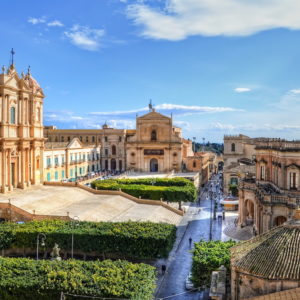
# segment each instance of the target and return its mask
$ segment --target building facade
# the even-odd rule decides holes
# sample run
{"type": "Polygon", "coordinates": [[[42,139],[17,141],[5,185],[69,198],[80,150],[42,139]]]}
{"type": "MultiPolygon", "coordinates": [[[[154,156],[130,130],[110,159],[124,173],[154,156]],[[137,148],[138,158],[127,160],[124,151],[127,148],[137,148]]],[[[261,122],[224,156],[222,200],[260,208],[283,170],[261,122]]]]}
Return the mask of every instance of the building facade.
{"type": "Polygon", "coordinates": [[[26,75],[22,72],[21,76],[17,73],[14,65],[12,62],[7,71],[4,66],[0,75],[0,145],[1,149],[0,162],[0,187],[2,194],[15,188],[24,188],[33,184],[37,184],[43,181],[43,158],[44,148],[43,125],[43,103],[44,95],[42,90],[37,82],[32,76],[29,69],[26,75]]]}
{"type": "Polygon", "coordinates": [[[101,149],[100,145],[83,145],[78,138],[74,138],[69,142],[45,142],[44,159],[44,181],[76,180],[76,178],[85,176],[91,173],[100,171],[100,153],[101,149]]]}
{"type": "MultiPolygon", "coordinates": [[[[194,154],[192,150],[192,142],[183,138],[181,129],[174,126],[172,118],[161,114],[155,111],[152,107],[148,113],[136,119],[136,129],[129,130],[112,128],[105,124],[99,129],[83,130],[71,129],[61,130],[51,126],[45,126],[44,134],[48,141],[57,142],[69,141],[73,138],[77,138],[81,141],[83,145],[87,145],[94,141],[97,145],[101,145],[101,170],[119,171],[130,170],[138,172],[169,172],[173,171],[177,172],[182,171],[187,164],[187,157],[192,157],[194,154]]],[[[193,170],[186,169],[188,172],[193,170]]]]}
{"type": "Polygon", "coordinates": [[[253,160],[253,157],[255,153],[255,144],[258,139],[248,137],[249,136],[241,135],[234,136],[224,136],[224,155],[223,178],[223,190],[226,195],[230,194],[230,187],[238,185],[240,179],[247,177],[253,177],[255,174],[255,164],[253,160]]]}
{"type": "Polygon", "coordinates": [[[278,139],[266,139],[257,142],[255,149],[256,178],[241,180],[239,187],[239,221],[240,225],[253,224],[258,234],[267,231],[273,227],[280,225],[292,217],[296,208],[300,205],[300,142],[282,140],[278,139]]]}

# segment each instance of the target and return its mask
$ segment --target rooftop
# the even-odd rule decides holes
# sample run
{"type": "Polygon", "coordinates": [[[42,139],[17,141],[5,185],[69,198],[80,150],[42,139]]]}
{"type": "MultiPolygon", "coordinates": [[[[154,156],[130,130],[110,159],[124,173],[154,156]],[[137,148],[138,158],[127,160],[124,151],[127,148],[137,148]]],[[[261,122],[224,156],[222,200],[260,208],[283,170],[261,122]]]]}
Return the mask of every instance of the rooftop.
{"type": "Polygon", "coordinates": [[[274,280],[300,280],[300,250],[299,246],[300,240],[300,220],[295,220],[289,221],[280,226],[276,227],[265,233],[240,244],[232,248],[232,266],[239,271],[267,279],[274,280]]]}

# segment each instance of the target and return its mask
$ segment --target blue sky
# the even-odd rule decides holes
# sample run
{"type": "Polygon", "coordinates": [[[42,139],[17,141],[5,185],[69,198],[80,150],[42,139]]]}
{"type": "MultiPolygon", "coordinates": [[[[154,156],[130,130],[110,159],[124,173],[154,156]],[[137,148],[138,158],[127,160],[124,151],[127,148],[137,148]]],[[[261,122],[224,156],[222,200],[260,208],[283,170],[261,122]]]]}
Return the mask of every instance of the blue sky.
{"type": "Polygon", "coordinates": [[[184,136],[188,138],[196,137],[199,142],[204,136],[207,141],[222,141],[224,134],[236,134],[241,133],[253,136],[279,137],[291,139],[300,139],[300,72],[300,2],[296,0],[254,0],[250,2],[242,0],[171,0],[167,1],[153,0],[60,0],[42,1],[0,0],[2,14],[0,20],[0,64],[8,65],[10,48],[15,48],[15,64],[18,71],[26,70],[28,65],[46,94],[44,105],[44,124],[56,125],[60,128],[100,128],[105,121],[114,127],[123,128],[135,128],[135,115],[147,113],[147,106],[151,98],[158,111],[168,115],[173,114],[175,124],[183,128],[184,136]]]}

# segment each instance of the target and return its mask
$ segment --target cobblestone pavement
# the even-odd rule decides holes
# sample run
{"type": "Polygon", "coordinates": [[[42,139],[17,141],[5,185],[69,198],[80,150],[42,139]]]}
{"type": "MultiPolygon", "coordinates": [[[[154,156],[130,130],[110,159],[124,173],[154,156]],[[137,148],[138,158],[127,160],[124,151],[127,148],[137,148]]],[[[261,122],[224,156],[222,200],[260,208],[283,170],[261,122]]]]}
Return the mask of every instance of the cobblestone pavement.
{"type": "MultiPolygon", "coordinates": [[[[159,281],[158,285],[159,287],[155,299],[166,299],[177,300],[181,299],[188,300],[208,299],[208,292],[192,292],[186,293],[185,282],[188,275],[191,269],[192,261],[192,254],[191,252],[193,245],[190,247],[189,242],[189,238],[196,242],[202,239],[205,240],[209,240],[210,235],[211,205],[211,201],[206,192],[201,195],[200,203],[195,203],[190,206],[181,223],[178,229],[179,233],[176,243],[167,263],[167,271],[163,277],[159,281]]],[[[212,239],[217,240],[221,239],[222,225],[222,219],[212,221],[212,231],[211,233],[212,239]]],[[[216,176],[211,188],[214,192],[218,190],[216,176]]]]}

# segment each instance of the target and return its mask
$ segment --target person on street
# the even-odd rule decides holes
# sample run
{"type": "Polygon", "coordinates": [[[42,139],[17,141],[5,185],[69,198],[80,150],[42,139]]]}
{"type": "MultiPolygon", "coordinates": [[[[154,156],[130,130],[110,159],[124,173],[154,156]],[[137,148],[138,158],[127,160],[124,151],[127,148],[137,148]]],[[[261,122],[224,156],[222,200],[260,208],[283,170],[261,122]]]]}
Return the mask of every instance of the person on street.
{"type": "Polygon", "coordinates": [[[189,241],[189,246],[191,249],[192,242],[192,238],[190,236],[189,241]]]}
{"type": "Polygon", "coordinates": [[[162,273],[162,275],[164,275],[166,271],[166,265],[164,264],[163,263],[161,267],[162,273]]]}

